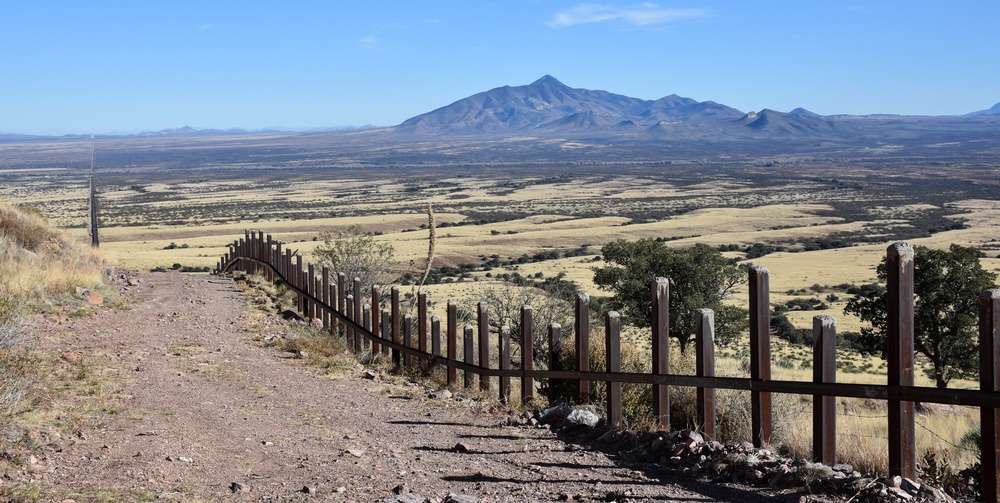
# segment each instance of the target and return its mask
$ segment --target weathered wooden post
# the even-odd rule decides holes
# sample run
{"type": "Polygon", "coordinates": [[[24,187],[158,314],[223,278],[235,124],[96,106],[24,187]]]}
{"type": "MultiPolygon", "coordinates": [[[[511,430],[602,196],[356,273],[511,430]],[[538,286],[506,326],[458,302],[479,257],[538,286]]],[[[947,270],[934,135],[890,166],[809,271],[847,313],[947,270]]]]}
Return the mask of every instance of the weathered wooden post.
{"type": "MultiPolygon", "coordinates": [[[[484,369],[490,369],[489,344],[488,304],[484,301],[477,303],[478,338],[479,352],[479,366],[484,369]]],[[[479,377],[480,383],[480,389],[487,392],[490,388],[490,376],[481,373],[479,377]]]]}
{"type": "MultiPolygon", "coordinates": [[[[575,343],[577,366],[577,370],[581,372],[586,372],[590,370],[589,313],[589,294],[580,291],[577,296],[575,306],[575,343]]],[[[590,382],[581,378],[578,382],[578,394],[577,398],[579,403],[589,403],[590,395],[590,382]]]]}
{"type": "MultiPolygon", "coordinates": [[[[337,287],[340,294],[336,308],[338,312],[345,317],[349,317],[348,308],[349,304],[347,301],[347,296],[350,292],[349,286],[347,282],[347,277],[345,272],[337,272],[337,287]]],[[[353,335],[351,327],[345,324],[345,339],[349,347],[353,340],[353,335]]]]}
{"type": "MultiPolygon", "coordinates": [[[[750,347],[751,381],[771,381],[769,279],[769,272],[767,268],[759,266],[752,266],[749,271],[750,311],[750,347]]],[[[771,393],[751,390],[751,410],[752,442],[754,446],[759,448],[770,443],[772,432],[772,402],[771,393]]]]}
{"type": "MultiPolygon", "coordinates": [[[[813,395],[813,461],[832,466],[836,463],[836,396],[813,395]]],[[[814,355],[813,370],[813,383],[836,383],[836,320],[830,316],[814,316],[813,321],[814,355]]]]}
{"type": "MultiPolygon", "coordinates": [[[[363,326],[368,332],[372,331],[373,318],[370,304],[363,304],[363,326]]],[[[361,341],[361,350],[363,351],[368,345],[367,341],[366,343],[367,338],[363,334],[358,336],[361,341]]]]}
{"type": "Polygon", "coordinates": [[[433,315],[431,318],[431,352],[434,356],[438,357],[442,356],[441,345],[441,318],[437,315],[433,315]]]}
{"type": "MultiPolygon", "coordinates": [[[[605,314],[606,368],[608,372],[621,372],[620,322],[620,315],[615,311],[611,311],[605,314]]],[[[620,427],[622,422],[622,382],[612,380],[606,382],[607,394],[607,413],[608,423],[614,428],[620,427]]]]}
{"type": "MultiPolygon", "coordinates": [[[[696,355],[696,375],[700,377],[715,377],[714,344],[714,311],[710,309],[696,309],[695,329],[696,337],[695,343],[696,355]]],[[[714,388],[696,387],[696,411],[697,420],[702,426],[706,440],[713,440],[717,439],[716,426],[716,392],[714,388]]]]}
{"type": "MultiPolygon", "coordinates": [[[[391,341],[391,333],[390,329],[391,323],[391,313],[389,309],[383,309],[381,317],[381,338],[385,341],[391,341]]],[[[381,349],[383,356],[388,356],[390,351],[390,346],[382,344],[381,349]]]]}
{"type": "Polygon", "coordinates": [[[528,404],[534,397],[534,379],[527,374],[533,370],[533,311],[530,305],[525,304],[521,310],[521,369],[522,373],[521,380],[521,404],[528,404]]]}
{"type": "MultiPolygon", "coordinates": [[[[660,375],[669,374],[669,282],[667,278],[657,277],[652,284],[653,305],[652,322],[652,373],[660,375]]],[[[664,430],[670,430],[669,404],[670,406],[669,386],[661,384],[654,384],[652,390],[653,412],[659,427],[664,430]]]]}
{"type": "Polygon", "coordinates": [[[457,335],[458,331],[457,322],[457,303],[453,301],[449,301],[447,305],[447,357],[448,361],[447,368],[447,384],[451,386],[457,381],[457,369],[451,362],[457,360],[457,335]]]}
{"type": "MultiPolygon", "coordinates": [[[[355,344],[352,338],[348,338],[346,346],[348,350],[357,353],[355,344]]],[[[353,309],[348,311],[346,316],[349,321],[355,322],[359,321],[355,317],[353,309]]],[[[354,296],[352,295],[347,295],[346,300],[349,305],[353,304],[354,300],[354,296]]],[[[353,330],[349,332],[353,335],[351,336],[356,335],[353,330]]]]}
{"type": "MultiPolygon", "coordinates": [[[[981,292],[979,299],[980,378],[981,391],[1000,392],[1000,288],[981,292]]],[[[980,409],[981,421],[981,452],[982,484],[981,491],[982,501],[995,502],[1000,501],[1000,491],[997,484],[1000,479],[1000,409],[983,407],[980,409]]]]}
{"type": "Polygon", "coordinates": [[[339,317],[333,313],[337,312],[337,307],[339,304],[339,289],[337,284],[331,284],[329,287],[329,297],[330,299],[329,306],[331,310],[331,322],[330,331],[332,336],[338,336],[339,332],[338,327],[340,326],[339,317]]]}
{"type": "MultiPolygon", "coordinates": [[[[309,294],[314,297],[320,297],[317,294],[316,283],[317,285],[315,266],[311,261],[307,268],[308,272],[307,274],[306,289],[309,294]]],[[[310,321],[317,317],[317,309],[315,303],[310,301],[308,304],[308,311],[307,316],[310,321]]]]}
{"type": "Polygon", "coordinates": [[[887,378],[890,389],[890,398],[888,402],[888,418],[889,474],[916,479],[915,420],[913,402],[902,401],[894,397],[892,387],[913,386],[914,380],[914,249],[906,243],[899,242],[887,247],[887,330],[888,334],[887,349],[887,378]]]}
{"type": "Polygon", "coordinates": [[[295,255],[295,268],[293,276],[294,280],[294,285],[297,289],[296,295],[297,297],[297,307],[299,311],[303,316],[307,315],[306,310],[305,298],[301,293],[305,288],[303,277],[304,272],[303,255],[295,255]]]}
{"type": "Polygon", "coordinates": [[[330,271],[329,267],[324,265],[321,270],[321,284],[320,288],[322,304],[322,310],[321,308],[323,326],[328,329],[332,326],[332,320],[330,290],[330,271]]]}

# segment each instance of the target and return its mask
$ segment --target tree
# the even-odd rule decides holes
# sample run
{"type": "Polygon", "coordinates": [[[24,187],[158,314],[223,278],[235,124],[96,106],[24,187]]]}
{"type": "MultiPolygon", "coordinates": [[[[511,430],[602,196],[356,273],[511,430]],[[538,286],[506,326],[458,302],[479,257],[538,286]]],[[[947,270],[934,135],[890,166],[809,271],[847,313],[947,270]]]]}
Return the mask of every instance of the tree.
{"type": "MultiPolygon", "coordinates": [[[[914,270],[914,339],[915,351],[927,357],[933,366],[927,372],[938,388],[946,388],[951,378],[973,378],[978,375],[978,295],[984,290],[995,288],[996,274],[983,270],[979,260],[980,254],[976,248],[952,244],[947,251],[926,248],[921,246],[915,247],[914,270]]],[[[863,353],[880,354],[884,359],[887,351],[887,291],[883,287],[857,295],[848,302],[843,312],[856,315],[871,326],[863,328],[856,344],[863,353]]],[[[884,257],[877,269],[878,278],[884,283],[887,278],[886,260],[884,257]]]]}
{"type": "Polygon", "coordinates": [[[598,286],[615,292],[610,301],[611,307],[618,310],[634,324],[646,327],[651,326],[652,310],[651,283],[656,276],[669,278],[670,336],[678,340],[683,352],[694,334],[696,309],[709,308],[716,312],[716,339],[723,343],[733,340],[748,328],[747,310],[722,303],[735,287],[747,281],[745,270],[726,258],[719,252],[703,245],[685,249],[670,248],[654,239],[646,238],[634,241],[618,240],[605,244],[602,248],[603,259],[611,265],[595,268],[594,282],[598,286]]]}
{"type": "Polygon", "coordinates": [[[536,368],[548,368],[548,327],[550,323],[557,323],[564,327],[564,334],[570,329],[573,316],[573,305],[570,299],[576,289],[567,289],[551,293],[533,286],[520,286],[505,282],[497,282],[484,287],[478,293],[478,297],[487,302],[491,330],[495,333],[500,333],[501,326],[509,326],[513,346],[521,347],[521,308],[525,305],[532,306],[532,320],[533,360],[536,368]]]}
{"type": "Polygon", "coordinates": [[[394,248],[391,243],[375,240],[373,235],[362,232],[359,226],[355,225],[336,231],[326,231],[319,236],[324,242],[315,249],[314,255],[320,265],[329,267],[331,272],[344,273],[351,282],[355,277],[360,278],[362,291],[369,292],[372,285],[388,283],[392,278],[390,271],[393,264],[394,248]]]}

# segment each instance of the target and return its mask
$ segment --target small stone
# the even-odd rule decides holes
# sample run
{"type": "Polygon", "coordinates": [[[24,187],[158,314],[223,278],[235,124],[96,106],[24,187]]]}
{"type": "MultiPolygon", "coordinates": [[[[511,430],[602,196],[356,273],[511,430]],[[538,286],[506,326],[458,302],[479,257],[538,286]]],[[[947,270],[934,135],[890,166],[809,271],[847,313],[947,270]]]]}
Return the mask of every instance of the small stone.
{"type": "Polygon", "coordinates": [[[185,463],[193,463],[193,459],[186,457],[179,457],[178,460],[185,463]]]}
{"type": "Polygon", "coordinates": [[[599,417],[594,413],[586,410],[578,409],[571,411],[566,418],[569,423],[585,425],[592,428],[596,426],[599,421],[599,417]]]}
{"type": "Polygon", "coordinates": [[[303,488],[299,491],[301,492],[310,495],[315,495],[317,491],[318,490],[314,487],[308,486],[303,486],[303,488]]]}
{"type": "Polygon", "coordinates": [[[434,399],[445,399],[452,398],[452,394],[449,390],[445,389],[443,390],[437,391],[429,394],[429,398],[434,399]]]}
{"type": "Polygon", "coordinates": [[[342,486],[338,487],[335,490],[336,493],[343,493],[347,491],[346,487],[342,486]]]}
{"type": "Polygon", "coordinates": [[[458,443],[451,449],[455,452],[460,453],[469,453],[473,452],[469,448],[469,447],[462,443],[458,443]]]}
{"type": "Polygon", "coordinates": [[[570,495],[566,493],[559,493],[558,498],[559,501],[567,501],[570,499],[570,495]]]}
{"type": "Polygon", "coordinates": [[[367,379],[376,381],[380,380],[380,377],[378,373],[373,371],[368,370],[364,374],[364,378],[367,379]]]}
{"type": "Polygon", "coordinates": [[[365,450],[361,449],[349,449],[348,452],[355,457],[361,458],[366,452],[365,450]]]}
{"type": "Polygon", "coordinates": [[[393,493],[397,495],[407,494],[411,494],[411,489],[408,485],[404,484],[400,484],[393,488],[393,493]]]}
{"type": "Polygon", "coordinates": [[[479,503],[479,499],[473,496],[469,495],[463,495],[449,494],[441,503],[479,503]]]}
{"type": "Polygon", "coordinates": [[[250,486],[239,482],[232,482],[230,486],[230,490],[234,493],[245,492],[250,491],[250,486]]]}

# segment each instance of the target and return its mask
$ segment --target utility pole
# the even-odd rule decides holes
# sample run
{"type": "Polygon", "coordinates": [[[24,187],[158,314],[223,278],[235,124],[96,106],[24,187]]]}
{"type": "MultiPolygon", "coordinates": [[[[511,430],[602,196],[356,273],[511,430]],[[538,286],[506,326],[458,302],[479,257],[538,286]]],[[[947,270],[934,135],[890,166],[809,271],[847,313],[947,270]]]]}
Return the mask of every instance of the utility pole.
{"type": "Polygon", "coordinates": [[[90,180],[89,212],[90,214],[90,233],[93,248],[99,247],[98,219],[97,216],[98,208],[95,183],[96,159],[96,139],[92,134],[92,154],[90,180]]]}

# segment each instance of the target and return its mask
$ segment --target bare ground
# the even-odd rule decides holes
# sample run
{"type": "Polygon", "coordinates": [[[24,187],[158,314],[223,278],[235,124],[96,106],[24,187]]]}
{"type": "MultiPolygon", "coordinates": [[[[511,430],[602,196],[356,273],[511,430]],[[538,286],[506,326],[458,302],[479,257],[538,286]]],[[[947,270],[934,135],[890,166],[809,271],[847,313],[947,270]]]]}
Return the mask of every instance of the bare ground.
{"type": "Polygon", "coordinates": [[[168,273],[147,275],[128,294],[134,298],[127,310],[100,309],[93,315],[55,322],[41,329],[49,344],[102,370],[110,396],[107,407],[85,420],[81,429],[36,449],[23,480],[7,481],[8,486],[34,479],[42,501],[128,501],[164,499],[187,501],[384,501],[403,488],[432,501],[446,500],[449,494],[469,497],[469,501],[800,501],[798,494],[780,494],[739,486],[700,482],[676,471],[563,441],[547,428],[511,425],[508,416],[466,399],[430,399],[424,387],[399,378],[365,379],[360,364],[333,375],[308,366],[286,354],[254,342],[248,330],[251,314],[232,281],[224,278],[168,273]]]}

